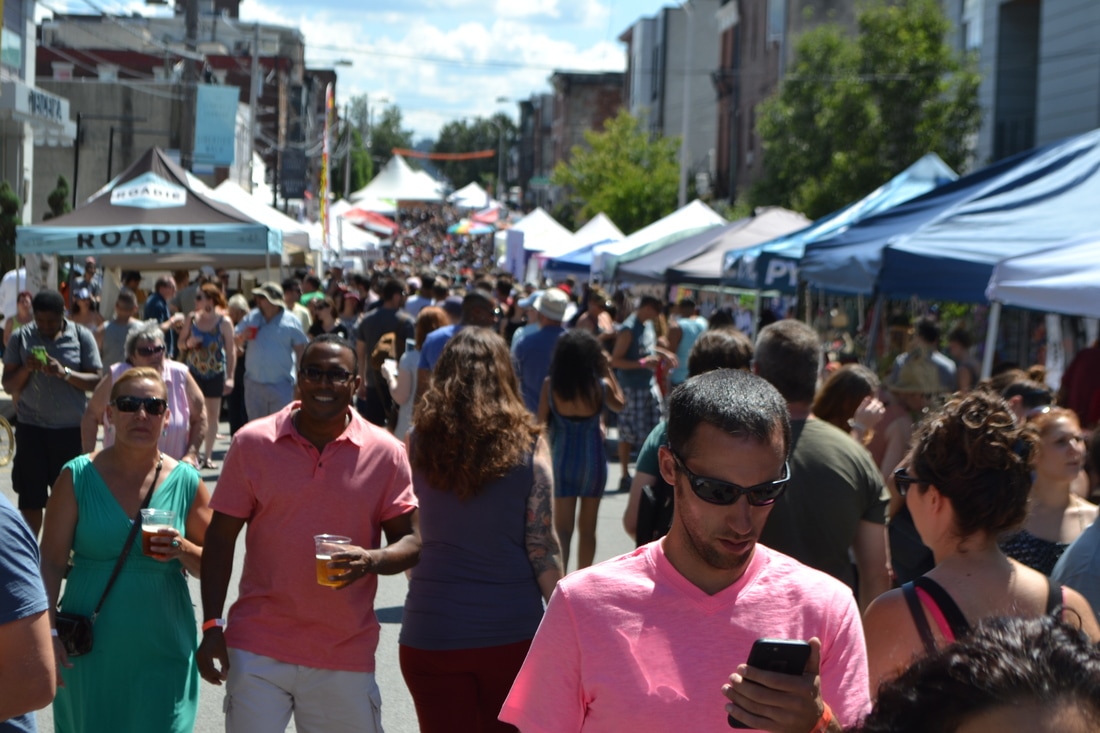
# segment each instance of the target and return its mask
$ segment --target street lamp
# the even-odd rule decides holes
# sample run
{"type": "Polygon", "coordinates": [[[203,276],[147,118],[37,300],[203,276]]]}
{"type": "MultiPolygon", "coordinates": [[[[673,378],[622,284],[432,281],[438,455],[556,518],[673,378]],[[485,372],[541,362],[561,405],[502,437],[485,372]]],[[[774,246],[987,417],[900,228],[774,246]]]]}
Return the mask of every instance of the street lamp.
{"type": "MultiPolygon", "coordinates": [[[[504,132],[503,125],[490,118],[490,122],[497,128],[498,134],[498,152],[497,197],[497,201],[504,201],[505,195],[504,178],[503,136],[504,132]]],[[[511,101],[508,97],[500,96],[495,99],[497,104],[507,103],[511,101]]]]}

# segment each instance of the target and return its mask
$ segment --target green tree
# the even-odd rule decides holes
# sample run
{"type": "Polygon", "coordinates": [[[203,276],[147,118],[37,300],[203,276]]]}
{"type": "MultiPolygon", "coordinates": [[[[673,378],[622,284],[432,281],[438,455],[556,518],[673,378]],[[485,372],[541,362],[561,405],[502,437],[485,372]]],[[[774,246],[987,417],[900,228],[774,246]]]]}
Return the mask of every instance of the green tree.
{"type": "Polygon", "coordinates": [[[607,121],[602,132],[588,131],[584,135],[590,149],[574,146],[568,163],[559,163],[552,174],[552,183],[565,188],[568,198],[567,206],[575,212],[574,221],[583,223],[602,211],[625,233],[629,234],[672,212],[677,204],[679,173],[678,157],[679,137],[652,137],[640,128],[639,121],[622,109],[617,116],[607,121]]]}
{"type": "Polygon", "coordinates": [[[63,175],[58,177],[55,189],[47,196],[47,202],[49,210],[44,213],[43,220],[48,220],[62,215],[71,211],[70,202],[70,190],[69,183],[63,175]]]}
{"type": "MultiPolygon", "coordinates": [[[[339,149],[349,151],[351,156],[350,166],[350,184],[346,190],[350,193],[354,192],[365,186],[373,176],[373,166],[369,152],[364,144],[358,129],[348,124],[343,132],[339,149]],[[351,136],[350,148],[345,144],[347,134],[351,136]]],[[[348,164],[346,156],[342,155],[332,161],[331,190],[339,197],[343,196],[345,189],[345,174],[348,164]]]]}
{"type": "Polygon", "coordinates": [[[0,183],[0,272],[7,272],[15,267],[16,260],[15,251],[16,227],[21,224],[21,201],[11,186],[6,180],[0,183]]]}
{"type": "MultiPolygon", "coordinates": [[[[464,160],[446,160],[436,161],[438,168],[456,189],[476,181],[489,191],[495,194],[498,172],[502,167],[497,156],[502,149],[505,155],[518,138],[518,131],[513,121],[504,113],[498,113],[489,118],[478,117],[471,120],[464,119],[450,122],[442,128],[431,151],[438,153],[467,153],[489,150],[494,152],[493,157],[464,160]]],[[[503,169],[507,177],[507,164],[503,169]]]]}
{"type": "Polygon", "coordinates": [[[413,131],[402,127],[402,114],[400,108],[395,105],[387,105],[380,114],[375,115],[369,137],[371,159],[380,167],[386,163],[392,156],[393,148],[413,148],[413,131]]]}
{"type": "Polygon", "coordinates": [[[802,212],[815,219],[869,193],[928,152],[936,152],[953,168],[965,171],[970,161],[970,143],[981,122],[977,94],[979,78],[973,60],[955,55],[946,40],[951,27],[936,0],[903,0],[893,5],[873,4],[859,13],[855,38],[836,25],[825,24],[803,34],[797,44],[795,61],[778,93],[758,107],[757,132],[764,148],[764,175],[748,196],[753,205],[779,204],[802,212]]]}

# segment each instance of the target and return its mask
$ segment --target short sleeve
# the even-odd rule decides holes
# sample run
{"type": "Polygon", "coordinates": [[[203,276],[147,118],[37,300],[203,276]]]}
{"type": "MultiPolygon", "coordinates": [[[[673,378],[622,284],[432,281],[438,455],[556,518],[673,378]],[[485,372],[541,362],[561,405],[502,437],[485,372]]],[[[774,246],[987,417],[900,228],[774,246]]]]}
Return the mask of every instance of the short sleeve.
{"type": "Polygon", "coordinates": [[[0,625],[11,623],[47,610],[47,599],[41,578],[38,545],[30,530],[6,498],[0,497],[0,586],[3,590],[3,598],[0,607],[0,625]]]}
{"type": "Polygon", "coordinates": [[[91,331],[85,328],[77,327],[77,333],[80,346],[81,359],[80,368],[82,372],[99,371],[102,369],[102,363],[98,347],[95,342],[94,336],[91,331]]]}
{"type": "Polygon", "coordinates": [[[16,366],[25,364],[25,333],[24,328],[14,332],[8,343],[3,355],[3,364],[8,365],[16,366]]]}
{"type": "Polygon", "coordinates": [[[881,473],[867,451],[862,449],[858,452],[859,462],[857,468],[860,473],[860,481],[864,487],[863,492],[866,498],[866,507],[860,519],[877,524],[885,524],[888,506],[891,498],[881,473]]]}
{"type": "Polygon", "coordinates": [[[410,466],[407,452],[399,442],[395,442],[389,448],[392,464],[392,472],[387,490],[381,499],[382,503],[377,514],[382,522],[407,514],[419,506],[413,489],[410,466]]]}
{"type": "Polygon", "coordinates": [[[836,633],[827,640],[823,639],[822,655],[820,671],[822,699],[830,706],[840,723],[846,727],[855,725],[870,711],[869,676],[865,641],[862,624],[854,598],[849,593],[836,596],[833,607],[842,607],[843,611],[837,621],[836,633]]]}
{"type": "Polygon", "coordinates": [[[227,515],[242,519],[248,519],[254,512],[256,505],[256,495],[247,470],[248,436],[239,433],[230,444],[210,504],[212,509],[227,515]]]}
{"type": "Polygon", "coordinates": [[[575,620],[568,597],[560,585],[554,592],[520,671],[502,708],[499,719],[515,726],[523,733],[567,733],[582,730],[586,709],[581,672],[581,654],[575,620]]]}
{"type": "Polygon", "coordinates": [[[647,438],[640,449],[636,465],[636,472],[659,476],[660,474],[658,454],[659,447],[667,442],[667,421],[661,421],[656,425],[647,438]]]}

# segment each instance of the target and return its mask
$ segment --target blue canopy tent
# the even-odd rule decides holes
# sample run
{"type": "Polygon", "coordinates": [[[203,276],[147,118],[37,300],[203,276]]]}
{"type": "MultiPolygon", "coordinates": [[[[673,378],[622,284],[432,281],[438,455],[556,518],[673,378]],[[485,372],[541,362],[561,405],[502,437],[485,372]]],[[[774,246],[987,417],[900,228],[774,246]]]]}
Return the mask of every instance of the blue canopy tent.
{"type": "Polygon", "coordinates": [[[94,254],[102,266],[136,269],[159,268],[168,269],[195,268],[207,265],[231,268],[254,269],[281,263],[282,233],[254,220],[231,206],[195,190],[189,183],[187,173],[157,148],[152,148],[85,204],[71,212],[39,225],[17,227],[16,250],[19,255],[37,254],[82,257],[94,254]]]}
{"type": "Polygon", "coordinates": [[[905,298],[912,296],[961,302],[982,302],[995,264],[1002,259],[1041,249],[1100,229],[1100,130],[1096,130],[1011,157],[858,223],[828,239],[807,244],[800,275],[813,286],[844,293],[869,294],[877,289],[881,295],[905,298]]]}
{"type": "Polygon", "coordinates": [[[797,293],[798,277],[798,265],[807,244],[829,237],[855,223],[924,194],[940,185],[956,180],[958,176],[936,153],[928,153],[882,186],[858,201],[817,220],[803,229],[756,246],[727,252],[723,264],[722,284],[749,289],[787,293],[797,293]]]}

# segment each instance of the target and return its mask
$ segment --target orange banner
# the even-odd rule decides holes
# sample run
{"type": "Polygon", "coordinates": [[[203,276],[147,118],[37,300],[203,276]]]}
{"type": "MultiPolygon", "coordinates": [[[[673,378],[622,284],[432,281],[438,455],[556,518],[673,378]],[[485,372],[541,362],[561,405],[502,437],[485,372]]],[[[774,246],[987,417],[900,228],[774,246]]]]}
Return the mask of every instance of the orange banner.
{"type": "Polygon", "coordinates": [[[490,150],[476,151],[464,153],[437,153],[406,149],[396,148],[391,152],[407,157],[436,160],[457,161],[492,158],[496,155],[496,151],[490,150]]]}

